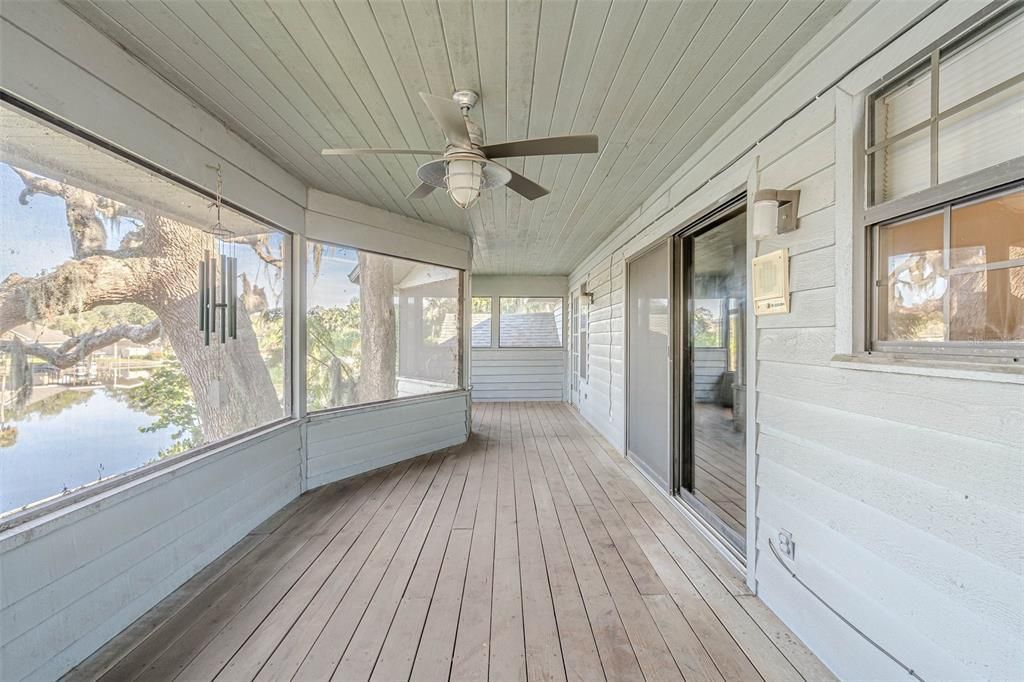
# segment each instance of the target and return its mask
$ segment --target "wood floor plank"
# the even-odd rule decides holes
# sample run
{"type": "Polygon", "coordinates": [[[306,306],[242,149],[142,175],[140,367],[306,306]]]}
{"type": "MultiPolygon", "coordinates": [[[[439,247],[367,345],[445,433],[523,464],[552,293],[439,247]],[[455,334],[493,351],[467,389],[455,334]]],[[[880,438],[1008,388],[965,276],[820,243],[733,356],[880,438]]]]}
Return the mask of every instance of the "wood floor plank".
{"type": "MultiPolygon", "coordinates": [[[[289,504],[68,675],[68,679],[277,680],[281,679],[390,680],[700,680],[832,680],[831,674],[747,587],[742,577],[653,486],[565,403],[479,403],[473,406],[473,435],[466,443],[314,491],[289,504]]],[[[707,442],[706,490],[720,505],[739,509],[739,458],[729,459],[729,444],[716,437],[707,442]]]]}
{"type": "Polygon", "coordinates": [[[460,612],[452,666],[452,678],[456,680],[478,680],[487,678],[490,658],[490,636],[496,521],[499,438],[495,424],[500,405],[489,402],[486,406],[488,419],[480,425],[484,449],[484,466],[482,471],[464,590],[463,605],[460,612]]]}
{"type": "Polygon", "coordinates": [[[547,572],[567,679],[583,681],[601,679],[605,676],[589,619],[570,559],[541,461],[541,457],[550,457],[550,447],[536,419],[539,409],[535,404],[527,407],[528,437],[524,428],[524,449],[547,572]]]}
{"type": "Polygon", "coordinates": [[[499,429],[497,502],[490,633],[490,650],[489,675],[491,679],[526,680],[526,661],[519,549],[513,472],[511,452],[512,428],[512,406],[503,403],[499,429]]]}
{"type": "MultiPolygon", "coordinates": [[[[378,641],[383,641],[372,670],[372,679],[385,681],[409,678],[418,648],[414,643],[420,642],[455,518],[465,496],[465,486],[460,494],[456,495],[456,486],[450,485],[431,526],[405,591],[393,616],[387,620],[389,625],[378,641]]],[[[361,633],[357,632],[351,648],[356,652],[376,652],[373,636],[367,636],[364,643],[356,643],[361,633]]],[[[484,454],[477,443],[473,450],[473,457],[482,461],[484,454]]],[[[353,671],[352,677],[363,678],[365,670],[353,671]]],[[[385,618],[381,617],[368,621],[384,623],[385,618]]],[[[458,626],[455,618],[453,627],[458,626]]],[[[380,626],[370,625],[374,629],[380,626]]],[[[347,663],[343,657],[342,664],[347,663]]],[[[470,483],[467,477],[466,486],[470,483]]]]}
{"type": "MultiPolygon", "coordinates": [[[[213,679],[223,674],[222,679],[238,678],[251,679],[259,671],[257,656],[244,656],[239,660],[252,667],[240,673],[223,671],[235,658],[237,653],[271,614],[275,612],[280,603],[301,580],[309,575],[309,570],[323,555],[361,507],[363,500],[379,486],[382,478],[374,477],[355,494],[341,501],[329,516],[329,522],[298,551],[287,562],[237,613],[233,614],[220,631],[179,674],[183,679],[213,679]]],[[[262,651],[263,647],[255,646],[250,651],[262,651]]]]}
{"type": "MultiPolygon", "coordinates": [[[[556,512],[579,588],[583,599],[605,673],[609,680],[642,680],[643,676],[633,648],[608,588],[570,495],[561,471],[552,457],[541,461],[548,482],[556,512]]],[[[554,433],[548,433],[548,442],[551,446],[559,440],[554,433]]]]}
{"type": "MultiPolygon", "coordinates": [[[[628,530],[666,586],[669,594],[685,618],[681,624],[662,607],[659,628],[670,627],[673,634],[675,646],[672,650],[683,674],[687,679],[720,679],[723,674],[728,679],[758,679],[758,674],[716,615],[635,507],[616,485],[617,479],[595,457],[586,462],[626,525],[628,530]]],[[[665,607],[664,600],[646,600],[649,606],[665,607]]]]}
{"type": "Polygon", "coordinates": [[[295,599],[305,604],[300,616],[269,656],[256,679],[263,680],[290,679],[298,669],[373,548],[416,482],[428,460],[424,458],[413,463],[393,485],[366,505],[358,517],[352,521],[352,529],[357,535],[357,539],[331,573],[319,590],[312,594],[295,593],[295,599]]]}
{"type": "Polygon", "coordinates": [[[440,502],[436,505],[431,502],[429,493],[421,506],[363,616],[334,674],[334,678],[340,680],[364,680],[370,677],[400,603],[408,589],[415,569],[420,561],[433,562],[433,557],[424,553],[438,554],[442,551],[439,543],[428,544],[432,531],[436,537],[449,530],[464,489],[466,475],[453,470],[440,502]]]}
{"type": "MultiPolygon", "coordinates": [[[[554,603],[548,577],[546,559],[541,539],[526,455],[527,446],[535,451],[536,447],[531,434],[529,438],[524,437],[524,404],[517,403],[513,412],[513,437],[511,451],[513,470],[518,537],[521,559],[520,563],[523,604],[524,630],[527,661],[527,675],[529,680],[565,680],[566,675],[554,608],[554,603]]],[[[527,417],[525,428],[530,429],[527,417]]]]}
{"type": "Polygon", "coordinates": [[[578,506],[577,511],[607,584],[612,598],[618,610],[644,676],[648,680],[681,680],[682,676],[671,653],[630,576],[629,572],[606,529],[597,510],[592,507],[578,506]]]}
{"type": "Polygon", "coordinates": [[[434,593],[431,600],[423,634],[419,644],[410,679],[427,682],[446,679],[450,677],[459,613],[463,599],[466,571],[473,533],[468,529],[453,529],[447,546],[434,593]]]}
{"type": "Polygon", "coordinates": [[[452,472],[454,461],[450,456],[440,455],[424,468],[414,486],[357,573],[349,588],[314,643],[293,679],[300,680],[326,680],[332,676],[362,616],[378,588],[408,529],[426,498],[432,501],[427,504],[438,504],[452,472]]]}

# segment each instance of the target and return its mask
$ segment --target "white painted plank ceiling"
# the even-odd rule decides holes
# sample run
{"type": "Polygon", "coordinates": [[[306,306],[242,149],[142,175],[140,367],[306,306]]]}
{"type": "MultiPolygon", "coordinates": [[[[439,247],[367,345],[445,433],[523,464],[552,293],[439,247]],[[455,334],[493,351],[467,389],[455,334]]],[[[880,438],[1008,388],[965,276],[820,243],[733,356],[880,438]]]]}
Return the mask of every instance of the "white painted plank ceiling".
{"type": "Polygon", "coordinates": [[[848,1],[839,0],[457,0],[65,0],[80,14],[268,155],[312,187],[472,234],[474,241],[474,270],[479,273],[566,274],[593,249],[848,1]],[[323,158],[321,147],[443,148],[443,137],[416,93],[423,91],[444,96],[461,87],[479,91],[482,100],[473,113],[489,142],[528,137],[593,132],[601,137],[600,155],[510,159],[509,166],[552,190],[551,194],[532,203],[505,189],[489,192],[467,212],[459,211],[441,191],[420,202],[403,198],[416,185],[415,170],[430,157],[323,158]]]}

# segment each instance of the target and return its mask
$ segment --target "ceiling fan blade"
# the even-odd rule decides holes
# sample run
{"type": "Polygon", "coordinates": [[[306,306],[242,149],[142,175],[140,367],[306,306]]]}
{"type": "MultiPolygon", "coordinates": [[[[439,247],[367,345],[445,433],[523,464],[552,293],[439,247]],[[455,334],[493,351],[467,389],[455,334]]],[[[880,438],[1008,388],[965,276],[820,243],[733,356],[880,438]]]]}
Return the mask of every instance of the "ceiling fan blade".
{"type": "Polygon", "coordinates": [[[511,178],[506,186],[530,201],[540,198],[549,194],[549,190],[514,171],[492,161],[496,165],[500,166],[506,170],[511,174],[511,178]]]}
{"type": "Polygon", "coordinates": [[[424,102],[439,125],[450,143],[468,149],[472,147],[465,119],[459,106],[454,100],[440,97],[425,93],[419,93],[424,102]]]}
{"type": "Polygon", "coordinates": [[[420,183],[417,187],[408,194],[406,198],[411,200],[414,199],[423,199],[436,189],[434,186],[426,183],[420,183]]]}
{"type": "Polygon", "coordinates": [[[419,155],[440,156],[441,152],[429,150],[399,149],[373,148],[356,148],[350,149],[331,148],[327,149],[323,149],[321,155],[369,155],[392,154],[408,154],[419,155]]]}
{"type": "Polygon", "coordinates": [[[598,153],[599,149],[598,136],[593,134],[576,135],[536,138],[498,143],[481,146],[480,150],[489,158],[500,158],[524,156],[574,154],[598,153]]]}

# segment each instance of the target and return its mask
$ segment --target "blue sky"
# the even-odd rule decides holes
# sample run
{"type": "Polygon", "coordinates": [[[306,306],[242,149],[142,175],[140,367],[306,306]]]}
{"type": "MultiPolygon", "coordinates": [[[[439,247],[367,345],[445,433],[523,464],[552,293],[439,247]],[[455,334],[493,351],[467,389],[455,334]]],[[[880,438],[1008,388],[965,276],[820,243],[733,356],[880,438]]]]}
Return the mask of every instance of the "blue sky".
{"type": "MultiPolygon", "coordinates": [[[[24,186],[20,179],[7,164],[0,162],[0,281],[15,272],[26,277],[34,276],[45,270],[51,270],[72,257],[72,247],[66,220],[64,201],[60,198],[43,195],[33,195],[26,206],[19,204],[18,197],[24,186]]],[[[256,285],[265,287],[271,307],[280,305],[279,296],[284,288],[274,278],[275,273],[261,262],[250,248],[237,246],[234,253],[238,258],[238,272],[247,274],[256,285]]],[[[108,248],[116,248],[121,237],[131,226],[122,224],[119,231],[108,226],[108,248]]],[[[274,252],[279,250],[283,237],[277,233],[270,242],[274,252]]]]}
{"type": "Polygon", "coordinates": [[[314,278],[312,258],[308,259],[307,288],[307,307],[346,307],[353,299],[358,298],[359,288],[347,278],[358,263],[357,251],[351,248],[324,245],[324,252],[318,277],[314,278]]]}
{"type": "Polygon", "coordinates": [[[0,282],[14,271],[26,277],[35,275],[43,270],[52,268],[71,257],[72,251],[65,215],[64,203],[60,198],[40,195],[31,197],[27,206],[19,205],[18,196],[24,186],[20,179],[6,164],[0,163],[0,265],[0,282]]]}

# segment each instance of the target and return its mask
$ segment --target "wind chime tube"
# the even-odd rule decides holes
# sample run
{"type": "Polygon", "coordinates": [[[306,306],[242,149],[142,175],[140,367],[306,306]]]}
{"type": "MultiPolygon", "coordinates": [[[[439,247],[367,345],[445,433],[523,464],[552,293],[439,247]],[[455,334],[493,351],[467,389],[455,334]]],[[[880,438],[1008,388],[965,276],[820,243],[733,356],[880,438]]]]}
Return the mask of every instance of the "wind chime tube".
{"type": "Polygon", "coordinates": [[[228,322],[227,324],[228,276],[229,270],[228,261],[228,257],[224,254],[220,254],[221,285],[221,301],[218,307],[221,316],[220,343],[226,343],[228,322]]]}
{"type": "Polygon", "coordinates": [[[232,256],[229,260],[229,268],[230,278],[228,288],[229,296],[227,301],[228,305],[229,334],[231,339],[237,340],[237,258],[232,256]]]}
{"type": "Polygon", "coordinates": [[[205,263],[205,259],[198,264],[198,290],[199,326],[199,331],[204,331],[206,326],[205,291],[206,280],[205,263]]]}
{"type": "Polygon", "coordinates": [[[209,332],[217,332],[216,319],[217,310],[216,299],[217,263],[215,257],[211,257],[208,262],[207,303],[209,332]]]}

